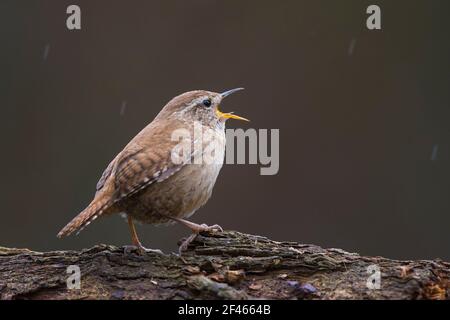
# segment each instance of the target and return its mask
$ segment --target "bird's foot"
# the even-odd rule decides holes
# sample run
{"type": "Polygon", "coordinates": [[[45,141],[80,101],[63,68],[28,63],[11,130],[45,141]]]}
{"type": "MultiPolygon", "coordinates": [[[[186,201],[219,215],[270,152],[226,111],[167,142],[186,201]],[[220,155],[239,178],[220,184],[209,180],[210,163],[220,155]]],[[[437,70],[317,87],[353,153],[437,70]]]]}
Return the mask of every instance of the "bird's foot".
{"type": "Polygon", "coordinates": [[[204,232],[223,232],[223,228],[220,225],[216,224],[211,226],[204,224],[194,224],[193,222],[193,224],[189,226],[194,233],[198,234],[204,232]]]}
{"type": "Polygon", "coordinates": [[[128,245],[124,247],[124,253],[128,255],[129,254],[133,252],[137,252],[140,255],[144,255],[148,253],[163,254],[163,252],[162,251],[158,249],[154,249],[146,248],[141,245],[128,245]]]}
{"type": "Polygon", "coordinates": [[[182,256],[183,251],[186,251],[190,244],[195,240],[198,235],[198,233],[193,233],[183,241],[179,247],[178,254],[179,252],[179,256],[182,256]]]}
{"type": "Polygon", "coordinates": [[[205,224],[200,224],[190,223],[189,228],[195,232],[192,234],[182,242],[179,248],[179,255],[181,256],[183,251],[186,251],[190,244],[195,240],[199,233],[206,232],[223,232],[223,230],[221,226],[216,224],[211,226],[209,226],[205,224]]]}
{"type": "Polygon", "coordinates": [[[186,220],[179,218],[171,217],[169,218],[180,223],[192,230],[194,233],[209,232],[223,232],[223,230],[221,226],[216,224],[211,226],[209,226],[205,224],[199,224],[186,220]]]}
{"type": "Polygon", "coordinates": [[[213,224],[212,226],[207,226],[206,224],[202,224],[202,226],[206,226],[206,231],[219,232],[223,232],[223,228],[217,224],[213,224]]]}

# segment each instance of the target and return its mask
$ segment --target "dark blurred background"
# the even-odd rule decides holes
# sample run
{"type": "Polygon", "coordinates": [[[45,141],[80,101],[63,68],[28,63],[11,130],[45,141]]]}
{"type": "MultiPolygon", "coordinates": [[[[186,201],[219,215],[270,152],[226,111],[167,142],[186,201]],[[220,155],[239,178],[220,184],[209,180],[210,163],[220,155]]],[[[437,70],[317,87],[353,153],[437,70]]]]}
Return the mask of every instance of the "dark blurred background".
{"type": "MultiPolygon", "coordinates": [[[[228,99],[223,107],[251,119],[252,123],[230,122],[231,127],[280,128],[280,172],[274,176],[260,176],[258,165],[227,165],[223,168],[211,200],[191,219],[196,222],[221,225],[227,229],[263,235],[279,240],[292,240],[367,254],[406,259],[450,258],[450,168],[449,157],[450,57],[448,17],[449,1],[231,1],[193,0],[166,1],[2,1],[0,5],[0,54],[1,158],[0,245],[44,250],[88,247],[98,243],[122,245],[131,243],[127,226],[119,216],[98,220],[78,236],[59,240],[55,234],[92,200],[97,180],[105,167],[132,137],[151,120],[168,100],[179,93],[194,89],[219,91],[243,85],[247,90],[228,99]],[[377,3],[382,9],[382,31],[369,31],[366,27],[366,7],[377,3]],[[82,31],[69,31],[66,27],[66,7],[78,3],[82,13],[82,31]]],[[[138,230],[146,246],[175,252],[177,240],[189,233],[183,226],[160,227],[140,226],[138,230]]]]}

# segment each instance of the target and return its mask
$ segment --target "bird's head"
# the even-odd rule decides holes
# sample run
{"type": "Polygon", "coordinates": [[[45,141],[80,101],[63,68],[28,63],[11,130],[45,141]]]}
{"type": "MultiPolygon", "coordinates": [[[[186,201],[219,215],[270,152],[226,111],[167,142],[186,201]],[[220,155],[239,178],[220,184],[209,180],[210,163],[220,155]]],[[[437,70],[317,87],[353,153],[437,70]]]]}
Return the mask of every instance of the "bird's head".
{"type": "Polygon", "coordinates": [[[170,100],[158,116],[161,118],[169,118],[174,117],[183,121],[197,121],[209,126],[214,127],[218,125],[222,126],[227,119],[234,119],[248,121],[247,119],[231,113],[225,113],[220,111],[219,107],[223,99],[235,92],[242,90],[244,88],[235,88],[221,93],[199,90],[186,92],[170,100]]]}

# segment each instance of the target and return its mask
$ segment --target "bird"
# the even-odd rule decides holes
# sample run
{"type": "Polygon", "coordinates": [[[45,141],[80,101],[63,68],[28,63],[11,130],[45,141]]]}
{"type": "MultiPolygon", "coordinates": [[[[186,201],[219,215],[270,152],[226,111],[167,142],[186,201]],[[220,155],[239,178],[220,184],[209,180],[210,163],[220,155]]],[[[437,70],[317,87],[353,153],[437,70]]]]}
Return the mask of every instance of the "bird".
{"type": "Polygon", "coordinates": [[[224,230],[218,225],[199,224],[186,220],[191,216],[210,199],[216,181],[223,164],[226,144],[225,131],[225,122],[229,119],[250,121],[231,112],[227,113],[220,111],[219,107],[223,99],[244,88],[236,88],[220,93],[203,90],[196,90],[183,93],[171,99],[151,122],[137,134],[109,164],[98,181],[94,197],[90,204],[66,225],[58,234],[58,238],[80,232],[97,218],[119,214],[126,216],[131,235],[132,247],[142,254],[151,252],[162,253],[157,249],[150,249],[143,246],[136,231],[135,222],[154,225],[180,223],[190,229],[193,233],[179,246],[179,254],[185,251],[198,234],[205,231],[214,232],[224,230]],[[213,161],[203,161],[209,151],[213,161]]]}

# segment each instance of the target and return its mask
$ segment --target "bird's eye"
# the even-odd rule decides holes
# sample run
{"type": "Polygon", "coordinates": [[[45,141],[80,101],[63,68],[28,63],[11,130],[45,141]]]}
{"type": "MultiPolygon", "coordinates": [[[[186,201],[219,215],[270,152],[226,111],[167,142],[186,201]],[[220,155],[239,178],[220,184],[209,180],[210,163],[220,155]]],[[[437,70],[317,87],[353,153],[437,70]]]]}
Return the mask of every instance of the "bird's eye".
{"type": "Polygon", "coordinates": [[[206,107],[210,107],[212,103],[210,99],[207,99],[203,100],[202,104],[203,102],[203,106],[204,104],[206,107]]]}

